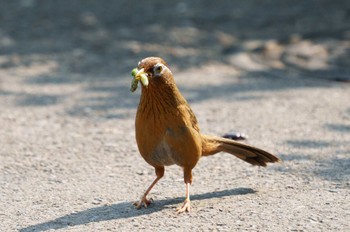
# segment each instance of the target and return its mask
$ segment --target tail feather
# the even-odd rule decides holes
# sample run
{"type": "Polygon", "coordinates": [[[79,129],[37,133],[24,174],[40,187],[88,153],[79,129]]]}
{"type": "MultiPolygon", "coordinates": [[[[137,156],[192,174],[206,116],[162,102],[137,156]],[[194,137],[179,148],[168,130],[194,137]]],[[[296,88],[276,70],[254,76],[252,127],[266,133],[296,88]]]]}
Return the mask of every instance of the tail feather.
{"type": "Polygon", "coordinates": [[[232,154],[246,162],[247,162],[253,165],[262,166],[266,167],[267,163],[272,163],[280,161],[280,159],[274,155],[261,149],[245,144],[224,138],[217,137],[205,135],[202,135],[202,155],[207,156],[215,154],[219,152],[224,152],[232,154]]]}

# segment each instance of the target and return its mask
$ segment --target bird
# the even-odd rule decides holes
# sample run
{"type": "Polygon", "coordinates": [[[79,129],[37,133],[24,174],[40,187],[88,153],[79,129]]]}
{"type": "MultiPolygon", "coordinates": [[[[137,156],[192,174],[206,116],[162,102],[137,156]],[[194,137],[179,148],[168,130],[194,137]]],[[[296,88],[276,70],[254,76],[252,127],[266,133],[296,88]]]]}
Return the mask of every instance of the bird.
{"type": "Polygon", "coordinates": [[[147,197],[151,190],[164,175],[166,166],[175,165],[180,166],[183,170],[186,193],[184,202],[176,211],[179,213],[190,212],[191,208],[190,199],[190,186],[192,183],[192,171],[201,157],[210,156],[220,152],[225,152],[231,154],[244,161],[252,165],[265,167],[268,163],[272,163],[280,161],[278,157],[270,153],[259,148],[218,136],[207,135],[201,133],[196,117],[188,103],[179,90],[175,82],[172,72],[169,68],[168,64],[160,57],[148,57],[141,60],[131,73],[134,77],[131,87],[131,91],[135,91],[137,87],[137,83],[141,82],[142,89],[139,103],[136,114],[135,123],[135,136],[139,152],[145,161],[155,169],[156,177],[143,194],[139,200],[134,203],[137,209],[151,205],[152,199],[147,197]]]}

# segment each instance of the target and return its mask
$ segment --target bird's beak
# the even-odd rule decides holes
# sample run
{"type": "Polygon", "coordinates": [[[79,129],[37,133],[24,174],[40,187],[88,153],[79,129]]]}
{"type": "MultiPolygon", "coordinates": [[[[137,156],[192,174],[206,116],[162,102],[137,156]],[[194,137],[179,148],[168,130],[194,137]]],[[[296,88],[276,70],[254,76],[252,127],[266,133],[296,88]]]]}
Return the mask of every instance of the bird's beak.
{"type": "Polygon", "coordinates": [[[148,79],[148,75],[144,70],[144,68],[143,68],[139,70],[138,68],[134,68],[131,72],[132,77],[133,75],[133,81],[132,79],[130,91],[132,92],[136,91],[138,84],[139,81],[141,81],[141,82],[144,87],[148,87],[149,82],[148,79]]]}
{"type": "Polygon", "coordinates": [[[135,79],[139,81],[142,81],[140,82],[144,85],[143,86],[147,87],[149,83],[148,79],[148,75],[144,70],[144,68],[143,68],[139,70],[138,70],[136,74],[135,75],[135,79]]]}

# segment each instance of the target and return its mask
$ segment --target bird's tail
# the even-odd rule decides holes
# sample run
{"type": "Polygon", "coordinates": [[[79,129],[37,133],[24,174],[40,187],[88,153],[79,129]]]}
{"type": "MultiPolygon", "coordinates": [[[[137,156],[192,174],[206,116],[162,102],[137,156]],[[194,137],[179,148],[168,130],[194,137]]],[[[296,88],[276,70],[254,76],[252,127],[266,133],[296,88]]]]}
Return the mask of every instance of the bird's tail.
{"type": "Polygon", "coordinates": [[[234,141],[229,139],[212,136],[206,135],[202,135],[202,155],[205,156],[213,155],[219,152],[226,152],[236,156],[244,161],[249,163],[253,165],[261,166],[265,167],[267,163],[272,163],[280,161],[280,159],[272,154],[261,149],[248,145],[234,141]]]}

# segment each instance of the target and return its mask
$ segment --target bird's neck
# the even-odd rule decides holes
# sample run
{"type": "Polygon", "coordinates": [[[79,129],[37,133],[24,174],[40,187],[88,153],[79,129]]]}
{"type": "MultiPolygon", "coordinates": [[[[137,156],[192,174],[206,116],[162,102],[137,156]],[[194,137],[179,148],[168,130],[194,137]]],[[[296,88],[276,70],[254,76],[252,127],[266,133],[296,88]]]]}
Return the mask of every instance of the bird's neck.
{"type": "Polygon", "coordinates": [[[147,87],[143,87],[139,106],[141,110],[142,109],[151,113],[157,114],[159,110],[159,112],[168,112],[172,113],[179,105],[187,104],[185,99],[181,94],[174,82],[167,83],[163,82],[159,82],[157,83],[152,83],[147,87]]]}

